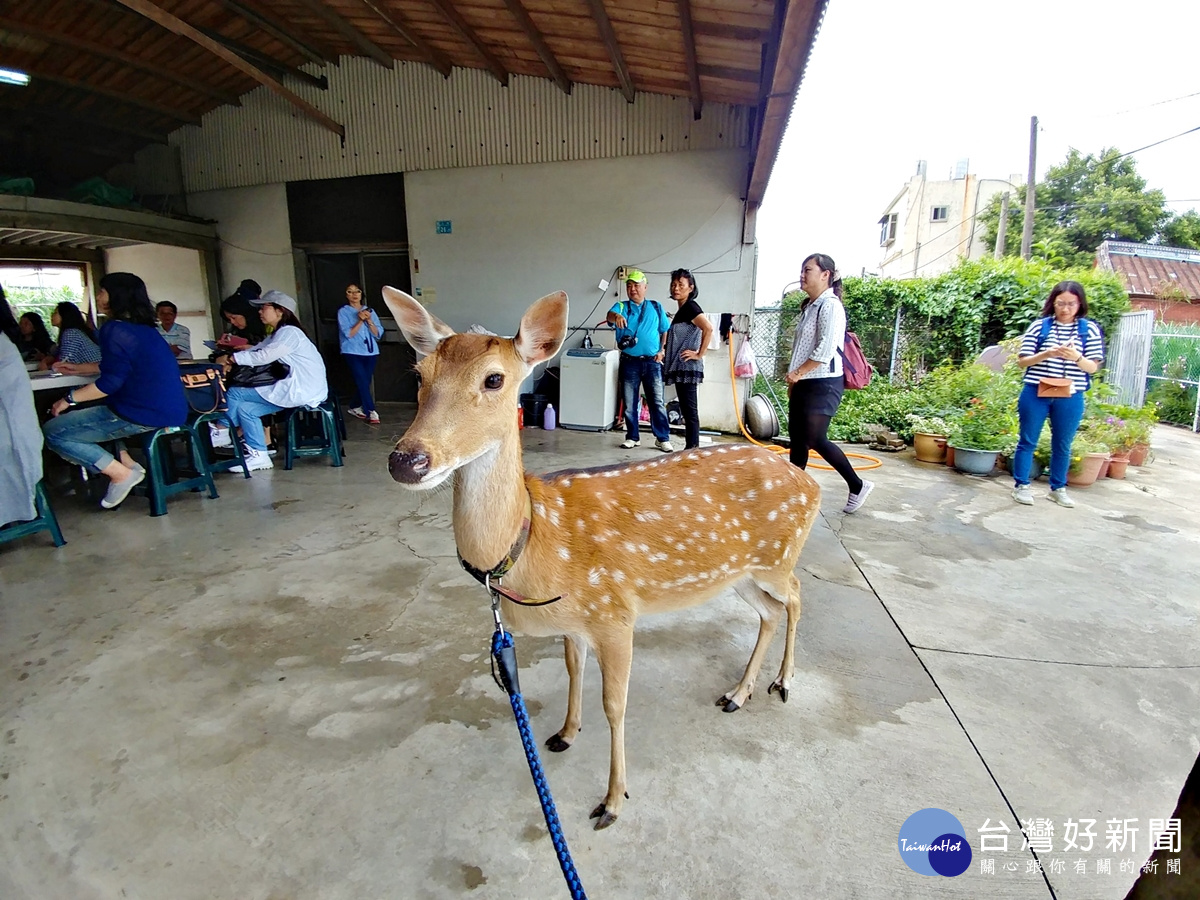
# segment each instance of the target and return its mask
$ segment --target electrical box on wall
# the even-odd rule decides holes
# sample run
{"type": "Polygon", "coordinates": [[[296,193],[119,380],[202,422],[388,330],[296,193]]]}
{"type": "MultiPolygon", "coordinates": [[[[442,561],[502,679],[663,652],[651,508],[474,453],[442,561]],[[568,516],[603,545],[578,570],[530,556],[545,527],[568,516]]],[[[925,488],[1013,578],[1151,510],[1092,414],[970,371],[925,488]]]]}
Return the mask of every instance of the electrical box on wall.
{"type": "Polygon", "coordinates": [[[620,282],[624,281],[627,276],[628,270],[627,266],[622,265],[617,267],[616,274],[616,280],[620,282]]]}

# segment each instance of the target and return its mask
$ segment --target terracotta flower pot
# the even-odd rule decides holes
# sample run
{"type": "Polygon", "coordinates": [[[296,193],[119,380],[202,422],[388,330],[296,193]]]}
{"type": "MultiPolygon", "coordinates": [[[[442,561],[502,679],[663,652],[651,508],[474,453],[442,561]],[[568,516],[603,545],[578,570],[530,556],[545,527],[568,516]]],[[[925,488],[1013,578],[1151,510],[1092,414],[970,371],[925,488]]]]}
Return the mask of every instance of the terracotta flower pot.
{"type": "Polygon", "coordinates": [[[1150,448],[1149,444],[1137,444],[1131,450],[1129,456],[1129,465],[1140,466],[1145,465],[1150,448]]]}
{"type": "Polygon", "coordinates": [[[914,432],[914,446],[916,453],[916,459],[920,461],[941,464],[945,462],[947,450],[947,436],[920,432],[914,432]]]}
{"type": "Polygon", "coordinates": [[[1112,458],[1111,454],[1106,456],[1106,457],[1097,475],[1097,480],[1107,477],[1112,458]]]}
{"type": "Polygon", "coordinates": [[[1107,458],[1107,454],[1101,453],[1089,453],[1083,458],[1078,472],[1068,474],[1068,484],[1080,487],[1092,485],[1096,480],[1102,466],[1107,458]]]}
{"type": "Polygon", "coordinates": [[[1126,469],[1130,461],[1130,454],[1113,454],[1108,468],[1107,477],[1118,479],[1123,479],[1126,475],[1126,469]]]}
{"type": "Polygon", "coordinates": [[[955,463],[955,458],[954,447],[947,444],[946,448],[945,463],[948,467],[954,467],[955,463]]]}

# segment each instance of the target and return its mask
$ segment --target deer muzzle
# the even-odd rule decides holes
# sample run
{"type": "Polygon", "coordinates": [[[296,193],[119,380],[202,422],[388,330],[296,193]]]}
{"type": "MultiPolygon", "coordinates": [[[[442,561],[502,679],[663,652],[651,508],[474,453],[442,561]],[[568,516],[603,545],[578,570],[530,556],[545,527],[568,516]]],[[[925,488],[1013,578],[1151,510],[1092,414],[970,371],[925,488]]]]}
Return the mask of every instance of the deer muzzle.
{"type": "Polygon", "coordinates": [[[389,455],[388,468],[392,478],[399,483],[413,485],[418,484],[430,472],[430,459],[428,454],[422,450],[406,450],[396,449],[389,455]]]}

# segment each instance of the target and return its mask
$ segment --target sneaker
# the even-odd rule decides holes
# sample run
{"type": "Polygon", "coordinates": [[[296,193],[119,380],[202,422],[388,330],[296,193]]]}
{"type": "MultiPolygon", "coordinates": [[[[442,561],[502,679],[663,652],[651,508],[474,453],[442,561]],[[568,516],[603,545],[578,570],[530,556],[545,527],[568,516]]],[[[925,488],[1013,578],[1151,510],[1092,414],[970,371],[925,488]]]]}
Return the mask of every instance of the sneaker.
{"type": "Polygon", "coordinates": [[[859,492],[850,494],[846,504],[843,509],[844,514],[851,514],[855,512],[862,506],[874,487],[874,483],[864,479],[859,492]]]}
{"type": "Polygon", "coordinates": [[[232,447],[232,438],[230,428],[226,426],[209,423],[209,429],[211,446],[215,449],[232,447]]]}
{"type": "Polygon", "coordinates": [[[245,448],[244,457],[247,469],[251,471],[265,470],[273,468],[273,462],[266,451],[260,451],[250,448],[245,448]]]}
{"type": "Polygon", "coordinates": [[[114,509],[124,501],[135,486],[144,480],[146,473],[142,467],[138,466],[132,468],[132,476],[121,482],[111,481],[104,497],[100,502],[101,507],[105,509],[114,509]]]}
{"type": "Polygon", "coordinates": [[[1024,505],[1033,505],[1034,501],[1031,487],[1027,484],[1015,486],[1011,495],[1013,500],[1018,503],[1024,505]]]}
{"type": "Polygon", "coordinates": [[[1065,508],[1075,508],[1075,503],[1068,494],[1066,487],[1052,490],[1047,494],[1047,499],[1065,508]]]}
{"type": "Polygon", "coordinates": [[[375,425],[381,424],[381,421],[377,411],[373,411],[369,413],[367,418],[368,424],[375,425]]]}
{"type": "Polygon", "coordinates": [[[352,407],[347,410],[348,413],[360,419],[367,419],[367,415],[361,407],[352,407]]]}
{"type": "Polygon", "coordinates": [[[640,446],[640,440],[627,439],[618,446],[623,449],[631,449],[636,448],[640,446]]]}
{"type": "Polygon", "coordinates": [[[655,444],[656,448],[663,452],[669,453],[674,451],[674,447],[669,440],[656,440],[655,444]]]}

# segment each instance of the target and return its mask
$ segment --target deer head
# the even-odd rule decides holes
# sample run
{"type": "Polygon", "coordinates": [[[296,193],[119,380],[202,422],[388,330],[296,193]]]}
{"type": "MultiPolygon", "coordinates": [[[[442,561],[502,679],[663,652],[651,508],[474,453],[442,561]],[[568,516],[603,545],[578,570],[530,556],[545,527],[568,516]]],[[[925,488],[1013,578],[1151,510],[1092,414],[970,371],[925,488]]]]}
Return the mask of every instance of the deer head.
{"type": "Polygon", "coordinates": [[[567,335],[568,295],[560,291],[539,299],[523,315],[517,335],[511,339],[479,334],[457,334],[409,295],[392,287],[383,287],[383,296],[407,341],[425,357],[416,365],[419,380],[418,415],[389,458],[389,472],[398,483],[420,490],[436,487],[462,466],[517,442],[516,410],[520,385],[534,366],[555,356],[567,335]]]}

